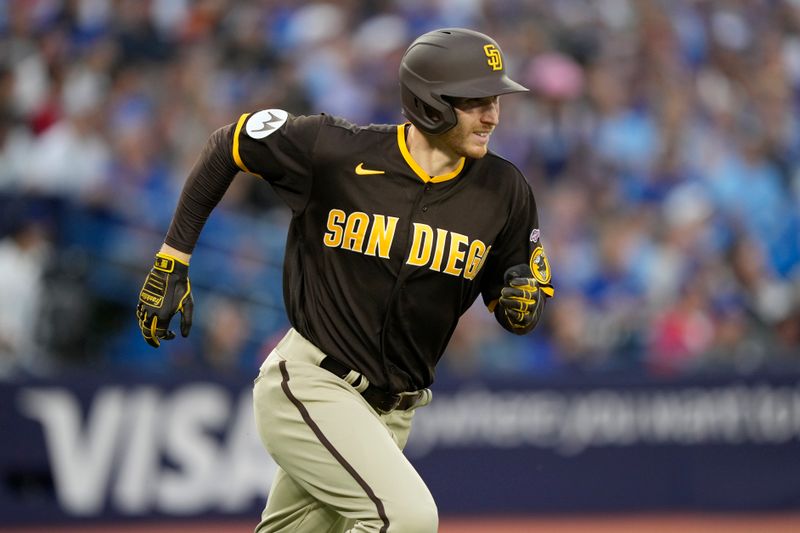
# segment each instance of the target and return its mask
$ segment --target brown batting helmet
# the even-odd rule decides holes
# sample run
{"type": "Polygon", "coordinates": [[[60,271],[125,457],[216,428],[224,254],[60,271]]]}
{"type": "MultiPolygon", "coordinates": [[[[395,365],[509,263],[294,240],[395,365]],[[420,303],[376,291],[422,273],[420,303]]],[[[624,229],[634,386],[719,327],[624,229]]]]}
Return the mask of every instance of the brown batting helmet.
{"type": "Polygon", "coordinates": [[[497,43],[491,37],[476,31],[459,28],[444,28],[425,33],[414,41],[407,49],[401,61],[399,72],[403,113],[418,129],[429,134],[442,134],[457,124],[456,112],[446,97],[480,98],[518,92],[524,92],[528,89],[507,77],[505,69],[505,59],[497,43]]]}

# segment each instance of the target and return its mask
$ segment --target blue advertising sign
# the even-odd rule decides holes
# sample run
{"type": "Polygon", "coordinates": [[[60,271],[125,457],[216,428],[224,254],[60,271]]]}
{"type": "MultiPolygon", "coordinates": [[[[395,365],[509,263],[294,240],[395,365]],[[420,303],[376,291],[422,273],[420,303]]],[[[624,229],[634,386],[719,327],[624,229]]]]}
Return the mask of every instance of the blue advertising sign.
{"type": "MultiPolygon", "coordinates": [[[[741,510],[755,511],[800,509],[800,382],[797,375],[658,381],[641,378],[618,380],[596,378],[556,382],[492,381],[436,384],[432,405],[418,411],[406,452],[432,490],[442,515],[473,514],[662,510],[704,511],[741,510]]],[[[99,377],[0,385],[0,476],[0,524],[194,517],[257,517],[264,505],[275,466],[261,446],[254,426],[249,379],[223,380],[209,376],[165,380],[99,377]]]]}
{"type": "Polygon", "coordinates": [[[454,513],[478,513],[603,512],[656,510],[723,511],[756,511],[800,509],[800,389],[797,376],[752,376],[745,379],[699,379],[664,382],[642,379],[526,384],[508,382],[447,387],[434,396],[434,401],[418,416],[406,451],[427,481],[441,508],[454,513]]]}

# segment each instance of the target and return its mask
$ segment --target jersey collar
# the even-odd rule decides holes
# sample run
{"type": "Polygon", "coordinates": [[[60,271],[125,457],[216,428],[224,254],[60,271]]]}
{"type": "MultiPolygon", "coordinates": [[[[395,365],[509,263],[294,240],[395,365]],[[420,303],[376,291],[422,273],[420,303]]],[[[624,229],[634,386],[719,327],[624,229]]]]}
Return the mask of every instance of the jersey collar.
{"type": "Polygon", "coordinates": [[[443,182],[457,177],[463,169],[465,162],[465,158],[461,157],[455,169],[449,173],[432,177],[427,174],[413,158],[408,149],[405,137],[405,131],[406,127],[409,123],[399,124],[397,130],[397,142],[404,159],[409,166],[422,181],[426,183],[430,182],[435,183],[443,182]]]}

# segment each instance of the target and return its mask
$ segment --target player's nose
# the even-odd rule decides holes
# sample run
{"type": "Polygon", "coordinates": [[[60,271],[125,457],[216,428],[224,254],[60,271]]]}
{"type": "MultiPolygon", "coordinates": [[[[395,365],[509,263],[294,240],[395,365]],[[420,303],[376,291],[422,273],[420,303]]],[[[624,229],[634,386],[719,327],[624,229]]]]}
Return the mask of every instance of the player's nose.
{"type": "Polygon", "coordinates": [[[482,110],[481,117],[481,121],[485,124],[495,126],[499,123],[499,100],[495,98],[494,100],[484,106],[482,110]]]}

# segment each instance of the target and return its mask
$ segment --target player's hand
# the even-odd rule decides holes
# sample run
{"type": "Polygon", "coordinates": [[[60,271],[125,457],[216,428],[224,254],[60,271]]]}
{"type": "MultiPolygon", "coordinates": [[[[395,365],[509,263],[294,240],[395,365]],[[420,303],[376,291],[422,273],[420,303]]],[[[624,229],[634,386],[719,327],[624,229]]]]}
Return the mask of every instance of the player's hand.
{"type": "Polygon", "coordinates": [[[537,315],[537,307],[542,305],[544,295],[539,293],[538,285],[528,265],[522,264],[510,268],[505,272],[504,279],[505,286],[502,290],[499,302],[511,326],[520,329],[528,329],[533,323],[537,315]]]}
{"type": "Polygon", "coordinates": [[[188,274],[189,265],[174,257],[161,252],[156,255],[154,264],[144,283],[140,293],[136,313],[142,334],[147,342],[154,347],[159,347],[161,340],[172,340],[176,335],[168,329],[172,318],[177,312],[181,313],[180,329],[183,337],[187,337],[192,324],[193,302],[188,274]]]}

